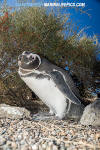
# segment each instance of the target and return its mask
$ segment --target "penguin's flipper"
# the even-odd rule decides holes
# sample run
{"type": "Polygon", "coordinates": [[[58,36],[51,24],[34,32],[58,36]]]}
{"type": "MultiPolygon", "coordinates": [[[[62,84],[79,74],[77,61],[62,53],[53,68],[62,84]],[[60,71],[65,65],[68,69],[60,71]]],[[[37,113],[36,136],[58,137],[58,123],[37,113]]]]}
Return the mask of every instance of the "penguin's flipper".
{"type": "Polygon", "coordinates": [[[51,77],[54,82],[60,91],[64,94],[67,99],[68,99],[73,103],[79,105],[82,103],[80,101],[75,95],[66,81],[63,74],[59,71],[53,71],[49,74],[51,74],[51,77]]]}

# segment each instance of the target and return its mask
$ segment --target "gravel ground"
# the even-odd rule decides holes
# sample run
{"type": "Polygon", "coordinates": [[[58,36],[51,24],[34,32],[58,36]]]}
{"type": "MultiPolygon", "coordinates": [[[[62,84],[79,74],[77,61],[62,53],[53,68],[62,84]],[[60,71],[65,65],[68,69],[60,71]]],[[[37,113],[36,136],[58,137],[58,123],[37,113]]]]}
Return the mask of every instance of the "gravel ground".
{"type": "Polygon", "coordinates": [[[4,119],[0,119],[0,150],[100,150],[100,127],[95,128],[93,127],[86,127],[79,124],[77,122],[71,121],[51,120],[41,120],[37,121],[32,119],[28,120],[29,119],[18,120],[4,119]]]}

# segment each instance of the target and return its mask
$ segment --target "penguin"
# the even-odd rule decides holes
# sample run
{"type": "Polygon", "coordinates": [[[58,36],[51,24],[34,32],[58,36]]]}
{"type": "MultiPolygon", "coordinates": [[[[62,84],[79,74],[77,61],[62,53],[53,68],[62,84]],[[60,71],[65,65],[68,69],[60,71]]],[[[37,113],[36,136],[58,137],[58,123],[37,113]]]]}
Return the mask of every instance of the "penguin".
{"type": "Polygon", "coordinates": [[[79,92],[74,83],[72,79],[68,73],[63,69],[55,65],[50,62],[45,58],[40,57],[39,55],[32,52],[31,52],[24,51],[18,58],[18,65],[19,67],[18,72],[21,78],[32,91],[48,106],[50,110],[50,114],[55,116],[60,119],[64,119],[66,115],[72,115],[76,113],[74,112],[78,113],[78,115],[82,114],[83,110],[83,108],[81,102],[79,92]],[[79,110],[79,112],[77,108],[81,108],[79,110]],[[69,113],[72,112],[73,112],[73,114],[69,113]]]}

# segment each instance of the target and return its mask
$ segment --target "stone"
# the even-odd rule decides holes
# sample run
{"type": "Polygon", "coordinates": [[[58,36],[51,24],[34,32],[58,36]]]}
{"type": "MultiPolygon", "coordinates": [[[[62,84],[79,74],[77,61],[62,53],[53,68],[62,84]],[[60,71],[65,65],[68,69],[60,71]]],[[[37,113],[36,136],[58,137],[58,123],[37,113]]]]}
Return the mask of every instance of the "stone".
{"type": "Polygon", "coordinates": [[[80,120],[80,123],[83,125],[89,125],[96,126],[100,126],[100,99],[97,99],[96,101],[92,103],[85,107],[83,114],[80,120]]]}
{"type": "Polygon", "coordinates": [[[24,138],[23,137],[20,133],[17,138],[18,138],[19,142],[20,141],[24,138]]]}
{"type": "Polygon", "coordinates": [[[30,112],[26,109],[21,107],[17,107],[4,104],[0,104],[0,118],[5,118],[16,119],[29,118],[31,119],[30,112]]]}
{"type": "Polygon", "coordinates": [[[26,145],[21,146],[21,150],[29,150],[29,146],[25,144],[26,145]]]}
{"type": "Polygon", "coordinates": [[[7,141],[6,146],[10,148],[11,149],[16,150],[17,146],[17,144],[16,143],[11,141],[7,141]]]}
{"type": "Polygon", "coordinates": [[[4,145],[5,143],[6,145],[6,139],[2,137],[0,137],[0,146],[4,145]]]}

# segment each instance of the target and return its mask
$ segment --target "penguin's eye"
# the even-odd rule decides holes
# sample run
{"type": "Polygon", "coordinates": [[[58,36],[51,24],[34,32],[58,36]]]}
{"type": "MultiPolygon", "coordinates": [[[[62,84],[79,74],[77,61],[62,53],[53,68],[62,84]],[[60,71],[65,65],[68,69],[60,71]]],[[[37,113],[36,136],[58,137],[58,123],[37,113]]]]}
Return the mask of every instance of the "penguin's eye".
{"type": "Polygon", "coordinates": [[[30,61],[34,60],[35,58],[31,55],[29,58],[30,61]]]}
{"type": "Polygon", "coordinates": [[[19,55],[18,60],[21,61],[22,57],[22,55],[19,55]]]}

